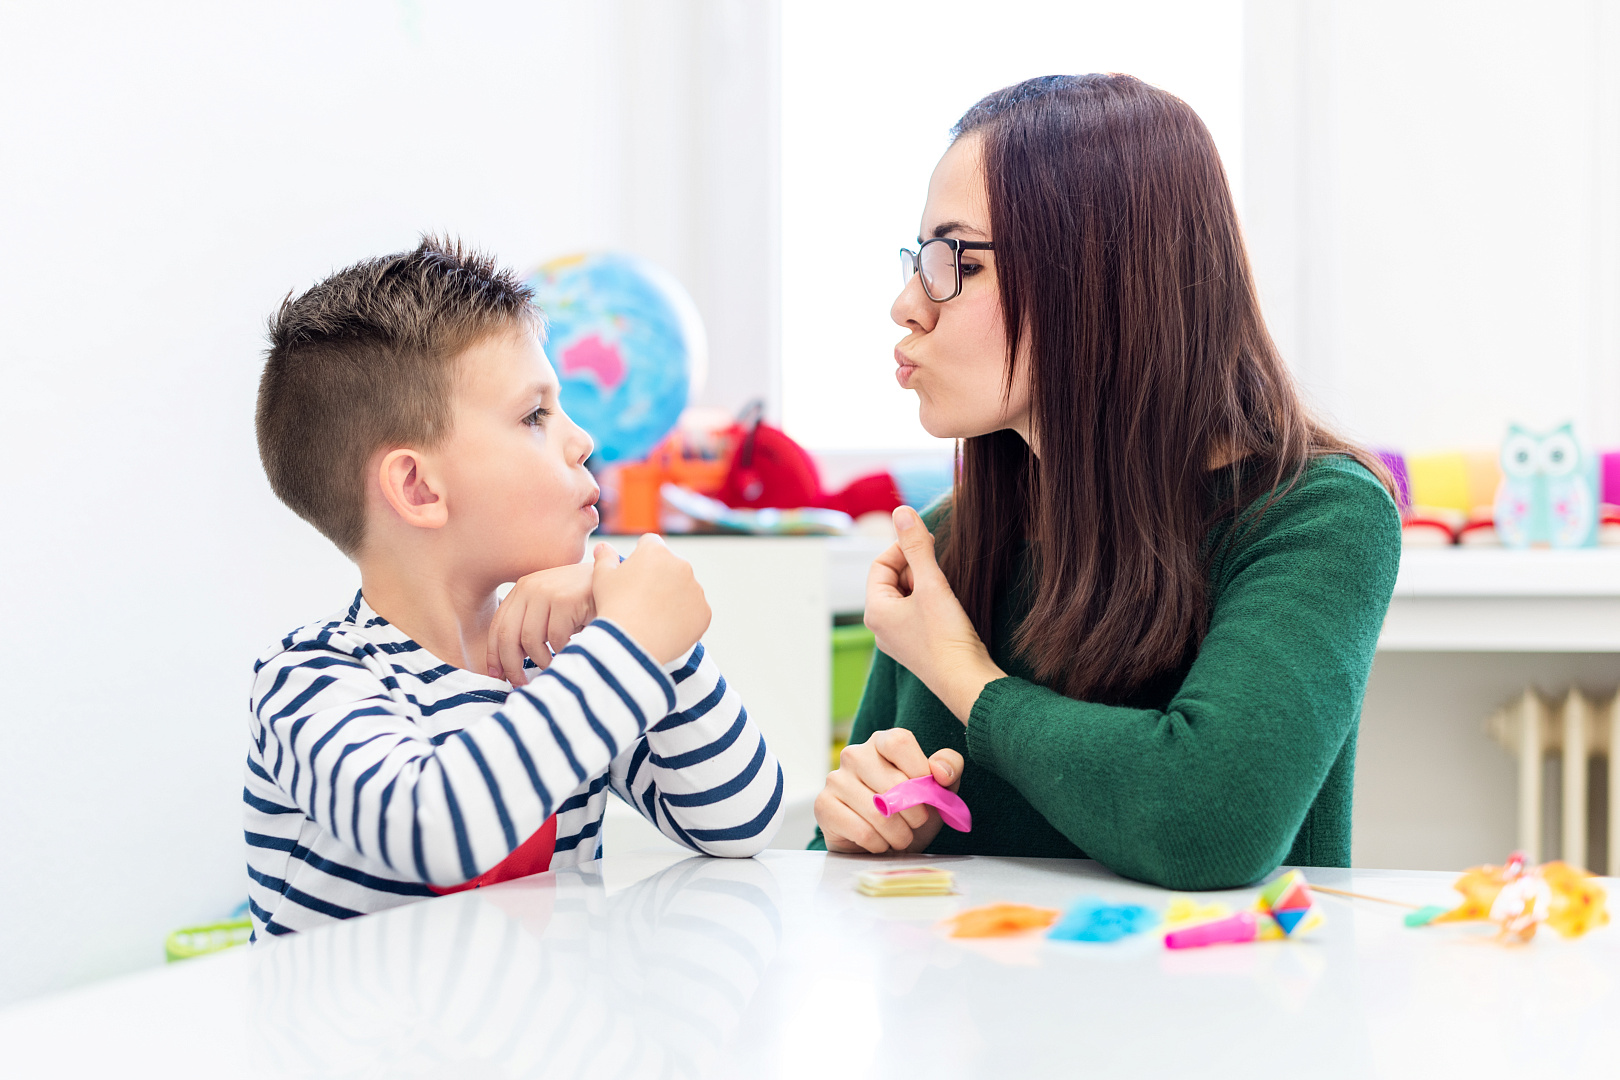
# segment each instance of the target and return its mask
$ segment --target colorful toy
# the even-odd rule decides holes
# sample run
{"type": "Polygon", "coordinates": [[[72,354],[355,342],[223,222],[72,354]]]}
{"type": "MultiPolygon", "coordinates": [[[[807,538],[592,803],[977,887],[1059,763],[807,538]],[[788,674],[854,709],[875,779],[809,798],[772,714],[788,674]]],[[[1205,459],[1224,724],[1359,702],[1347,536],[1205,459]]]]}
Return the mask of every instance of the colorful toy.
{"type": "Polygon", "coordinates": [[[942,925],[951,926],[950,936],[961,938],[982,938],[1014,936],[1051,926],[1062,913],[1056,909],[1009,903],[999,903],[969,909],[943,921],[942,925]]]}
{"type": "Polygon", "coordinates": [[[1160,915],[1145,907],[1136,904],[1114,905],[1095,897],[1083,897],[1069,908],[1047,934],[1049,939],[1088,942],[1112,942],[1159,925],[1160,915]]]}
{"type": "Polygon", "coordinates": [[[1318,886],[1316,890],[1353,899],[1368,900],[1410,909],[1404,920],[1406,927],[1417,927],[1454,922],[1489,921],[1500,924],[1497,940],[1508,945],[1529,942],[1543,921],[1566,938],[1575,938],[1609,922],[1605,890],[1588,872],[1559,861],[1528,867],[1523,853],[1514,852],[1503,866],[1485,865],[1469,868],[1453,886],[1465,899],[1451,909],[1433,905],[1423,907],[1386,898],[1318,886]]]}
{"type": "Polygon", "coordinates": [[[936,807],[946,825],[959,832],[971,832],[971,813],[963,800],[953,792],[943,787],[931,775],[900,782],[885,792],[874,796],[874,805],[886,816],[917,805],[928,804],[936,807]]]}
{"type": "Polygon", "coordinates": [[[1609,923],[1605,891],[1588,873],[1558,860],[1529,868],[1522,853],[1514,852],[1504,866],[1484,865],[1468,869],[1453,887],[1465,897],[1455,908],[1431,918],[1426,925],[1472,921],[1490,921],[1499,924],[1498,941],[1505,943],[1526,943],[1533,939],[1539,925],[1543,922],[1566,938],[1577,938],[1593,928],[1609,923]]]}
{"type": "Polygon", "coordinates": [[[1596,545],[1599,518],[1597,459],[1583,453],[1573,434],[1572,425],[1566,424],[1542,436],[1513,424],[1502,446],[1500,461],[1504,476],[1494,501],[1496,533],[1504,545],[1517,548],[1534,547],[1574,548],[1596,545]]]}
{"type": "Polygon", "coordinates": [[[1166,930],[1221,919],[1231,914],[1231,910],[1227,905],[1216,902],[1200,905],[1190,897],[1182,895],[1172,897],[1164,916],[1163,923],[1166,930]]]}
{"type": "Polygon", "coordinates": [[[823,491],[819,474],[811,455],[781,430],[763,422],[762,404],[756,402],[744,411],[736,429],[738,447],[717,498],[736,509],[781,509],[814,508],[839,511],[855,519],[868,512],[890,513],[902,503],[894,477],[886,471],[858,478],[836,493],[823,491]]]}
{"type": "Polygon", "coordinates": [[[857,878],[857,890],[865,895],[878,897],[947,895],[954,891],[954,875],[949,871],[935,867],[905,867],[893,869],[861,872],[857,878]]]}
{"type": "Polygon", "coordinates": [[[1262,891],[1253,909],[1210,921],[1200,922],[1170,930],[1165,936],[1166,948],[1176,949],[1304,936],[1321,926],[1325,921],[1302,874],[1297,870],[1291,870],[1267,885],[1262,891]]]}
{"type": "Polygon", "coordinates": [[[712,525],[722,531],[769,535],[835,535],[847,532],[853,527],[853,519],[843,512],[817,508],[781,509],[735,509],[718,500],[667,482],[660,489],[660,495],[665,503],[696,521],[712,525]]]}

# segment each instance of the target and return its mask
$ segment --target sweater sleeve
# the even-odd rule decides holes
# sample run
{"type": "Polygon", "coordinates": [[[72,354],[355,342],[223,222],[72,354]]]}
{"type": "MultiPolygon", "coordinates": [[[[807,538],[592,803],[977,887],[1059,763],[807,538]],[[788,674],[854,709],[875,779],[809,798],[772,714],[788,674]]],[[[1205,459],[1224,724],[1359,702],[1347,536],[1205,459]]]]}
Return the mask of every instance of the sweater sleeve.
{"type": "Polygon", "coordinates": [[[1108,706],[1074,700],[1021,678],[1001,678],[984,687],[971,712],[966,734],[971,759],[1007,780],[1056,828],[1091,856],[1123,875],[1174,889],[1212,889],[1247,885],[1279,865],[1359,716],[1361,699],[1399,562],[1399,519],[1391,499],[1360,470],[1306,485],[1278,501],[1247,535],[1240,530],[1220,575],[1207,635],[1184,683],[1163,711],[1108,706]]]}
{"type": "Polygon", "coordinates": [[[729,685],[701,643],[665,668],[675,687],[674,708],[650,726],[634,751],[615,760],[608,776],[614,791],[668,837],[707,855],[750,857],[765,848],[781,825],[784,784],[782,769],[733,688],[729,685]]]}
{"type": "Polygon", "coordinates": [[[511,691],[500,710],[479,719],[437,744],[417,722],[422,709],[391,694],[393,679],[369,642],[346,650],[340,636],[328,633],[292,645],[259,669],[255,679],[252,720],[264,776],[334,838],[408,878],[436,886],[460,885],[495,866],[541,826],[562,799],[588,777],[607,772],[610,762],[642,735],[650,721],[665,716],[676,701],[671,679],[629,637],[605,619],[584,628],[529,685],[511,691]]]}

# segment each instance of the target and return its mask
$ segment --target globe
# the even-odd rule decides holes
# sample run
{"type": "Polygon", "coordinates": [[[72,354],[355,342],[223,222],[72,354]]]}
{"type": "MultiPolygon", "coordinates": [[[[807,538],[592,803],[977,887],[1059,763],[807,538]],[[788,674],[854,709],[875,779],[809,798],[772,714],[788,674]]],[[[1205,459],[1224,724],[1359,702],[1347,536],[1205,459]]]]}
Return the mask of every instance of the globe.
{"type": "Polygon", "coordinates": [[[642,259],[619,252],[568,255],[543,264],[527,281],[548,323],[546,350],[561,380],[561,407],[595,439],[595,457],[602,462],[635,461],[645,456],[673,429],[692,395],[701,389],[706,370],[706,337],[694,302],[672,275],[642,259]]]}

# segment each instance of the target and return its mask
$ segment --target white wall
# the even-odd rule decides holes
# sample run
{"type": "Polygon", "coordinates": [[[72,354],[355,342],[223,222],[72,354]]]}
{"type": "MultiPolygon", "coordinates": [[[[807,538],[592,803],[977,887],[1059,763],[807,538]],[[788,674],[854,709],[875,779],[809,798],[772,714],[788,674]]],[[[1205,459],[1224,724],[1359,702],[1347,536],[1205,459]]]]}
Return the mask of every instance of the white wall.
{"type": "Polygon", "coordinates": [[[1271,327],[1317,405],[1356,436],[1405,450],[1496,445],[1513,419],[1544,426],[1574,418],[1587,439],[1602,445],[1620,444],[1620,7],[1610,0],[1550,0],[1532,5],[1496,0],[1250,0],[1246,3],[1245,220],[1271,327]]]}
{"type": "Polygon", "coordinates": [[[738,1],[210,4],[12,4],[1,7],[0,215],[7,257],[0,264],[0,495],[0,655],[10,676],[0,716],[0,1003],[157,961],[168,930],[225,914],[244,896],[239,799],[250,660],[281,632],[341,606],[357,583],[353,568],[269,495],[253,449],[252,410],[266,315],[284,294],[358,258],[411,246],[422,229],[447,228],[521,266],[574,250],[614,246],[664,262],[693,290],[710,328],[714,403],[731,407],[772,390],[773,284],[760,255],[774,250],[774,3],[738,1]]]}

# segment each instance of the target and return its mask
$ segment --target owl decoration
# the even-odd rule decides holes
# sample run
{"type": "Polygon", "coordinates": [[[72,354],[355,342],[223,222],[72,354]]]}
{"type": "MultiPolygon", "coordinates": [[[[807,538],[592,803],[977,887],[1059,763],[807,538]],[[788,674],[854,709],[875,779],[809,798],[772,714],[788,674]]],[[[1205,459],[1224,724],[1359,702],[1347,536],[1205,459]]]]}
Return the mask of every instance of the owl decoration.
{"type": "Polygon", "coordinates": [[[1516,548],[1539,547],[1572,548],[1596,545],[1599,513],[1597,458],[1582,451],[1568,422],[1550,433],[1537,434],[1512,424],[1502,446],[1500,460],[1503,477],[1495,498],[1494,511],[1496,533],[1505,546],[1516,548]]]}

